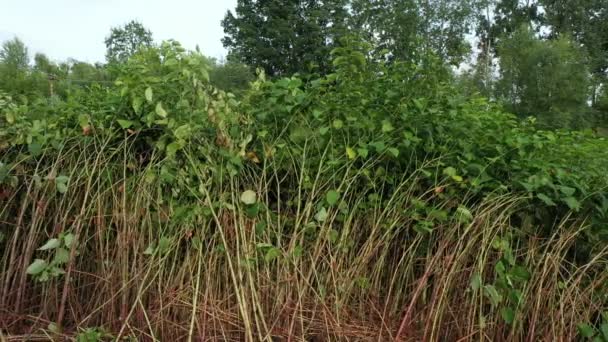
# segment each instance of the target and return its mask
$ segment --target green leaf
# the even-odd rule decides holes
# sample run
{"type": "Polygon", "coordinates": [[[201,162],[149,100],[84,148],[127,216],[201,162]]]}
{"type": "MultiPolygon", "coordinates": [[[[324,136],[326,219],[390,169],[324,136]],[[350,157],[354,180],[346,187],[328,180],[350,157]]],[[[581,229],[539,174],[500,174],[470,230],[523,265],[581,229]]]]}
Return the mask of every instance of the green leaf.
{"type": "Polygon", "coordinates": [[[337,230],[333,229],[332,228],[329,232],[329,239],[332,243],[336,243],[338,241],[339,237],[339,232],[337,230]]]}
{"type": "Polygon", "coordinates": [[[576,189],[571,187],[563,186],[559,186],[559,190],[566,196],[573,196],[576,191],[576,189]]]}
{"type": "Polygon", "coordinates": [[[175,129],[173,133],[176,138],[184,140],[184,139],[188,139],[191,135],[191,127],[189,124],[185,124],[175,129]]]}
{"type": "Polygon", "coordinates": [[[156,248],[154,243],[152,243],[144,250],[143,254],[146,255],[152,255],[154,253],[155,249],[156,248]]]}
{"type": "Polygon", "coordinates": [[[74,235],[71,233],[69,233],[64,236],[64,242],[65,246],[69,248],[72,244],[74,240],[74,235]]]}
{"type": "Polygon", "coordinates": [[[255,230],[257,235],[261,235],[266,231],[267,227],[267,225],[265,221],[259,221],[255,226],[255,230]]]}
{"type": "Polygon", "coordinates": [[[170,239],[166,237],[161,237],[160,241],[159,239],[158,250],[160,254],[164,253],[168,251],[171,244],[171,239],[170,239]]]}
{"type": "Polygon", "coordinates": [[[496,289],[493,285],[485,285],[484,288],[484,293],[490,300],[491,304],[495,307],[502,302],[503,299],[496,289]]]}
{"type": "Polygon", "coordinates": [[[61,244],[60,240],[56,238],[53,238],[49,240],[41,247],[37,249],[43,251],[45,250],[48,250],[58,248],[61,244]]]}
{"type": "Polygon", "coordinates": [[[31,155],[35,157],[40,155],[42,152],[42,147],[39,143],[35,142],[31,142],[33,143],[28,144],[28,150],[31,155]]]}
{"type": "Polygon", "coordinates": [[[391,154],[393,157],[397,158],[399,155],[399,150],[395,148],[388,148],[387,150],[389,154],[391,154]]]}
{"type": "Polygon", "coordinates": [[[473,216],[471,212],[465,207],[464,206],[460,206],[456,209],[456,213],[458,214],[458,219],[462,222],[463,222],[467,223],[472,221],[473,220],[473,216]]]}
{"type": "Polygon", "coordinates": [[[241,202],[247,205],[252,205],[256,203],[257,199],[257,195],[254,191],[250,190],[247,190],[243,192],[240,197],[241,202]]]}
{"type": "Polygon", "coordinates": [[[367,158],[367,157],[369,153],[368,149],[364,148],[358,148],[357,151],[358,155],[359,155],[363,158],[367,158]]]}
{"type": "Polygon", "coordinates": [[[584,323],[579,323],[577,326],[578,332],[579,330],[580,335],[586,338],[592,338],[595,334],[594,328],[589,325],[584,323]]]}
{"type": "Polygon", "coordinates": [[[264,259],[266,262],[270,262],[274,260],[280,256],[281,255],[281,251],[277,248],[275,247],[271,247],[273,248],[269,248],[265,254],[264,259]]]}
{"type": "Polygon", "coordinates": [[[330,128],[326,126],[324,127],[320,127],[319,129],[319,133],[320,135],[324,135],[328,133],[330,128]]]}
{"type": "Polygon", "coordinates": [[[145,91],[145,97],[148,102],[151,103],[153,98],[153,91],[151,87],[148,87],[145,91]]]}
{"type": "Polygon", "coordinates": [[[5,116],[7,123],[12,124],[14,123],[16,119],[15,114],[11,112],[7,112],[5,115],[5,116]]]}
{"type": "Polygon", "coordinates": [[[89,115],[85,114],[80,114],[79,116],[78,114],[78,119],[79,125],[83,128],[89,125],[90,121],[90,119],[89,115]]]}
{"type": "Polygon", "coordinates": [[[477,291],[482,285],[482,280],[480,275],[478,274],[474,274],[471,279],[470,284],[470,286],[473,291],[477,291]]]}
{"type": "Polygon", "coordinates": [[[602,325],[601,323],[600,330],[601,332],[605,341],[608,341],[608,323],[603,323],[602,325]]]}
{"type": "Polygon", "coordinates": [[[133,126],[134,124],[134,122],[130,120],[126,120],[118,119],[117,121],[120,126],[124,129],[127,129],[133,126]]]}
{"type": "Polygon", "coordinates": [[[443,174],[450,177],[453,177],[457,175],[457,170],[455,168],[451,167],[448,167],[443,170],[443,174]]]}
{"type": "Polygon", "coordinates": [[[336,129],[341,129],[343,126],[343,121],[338,119],[337,119],[333,121],[333,127],[336,129]]]}
{"type": "Polygon", "coordinates": [[[417,222],[413,227],[415,231],[421,234],[429,234],[433,232],[433,229],[435,225],[434,222],[430,221],[422,220],[424,221],[417,222]]]}
{"type": "Polygon", "coordinates": [[[62,194],[64,194],[66,193],[68,189],[67,184],[63,183],[57,183],[56,186],[57,191],[62,194]]]}
{"type": "Polygon", "coordinates": [[[542,193],[537,194],[537,196],[540,200],[542,200],[546,205],[550,206],[554,206],[556,205],[554,201],[546,195],[542,193]]]}
{"type": "Polygon", "coordinates": [[[157,115],[163,118],[166,118],[168,114],[167,113],[163,107],[161,102],[158,102],[155,110],[157,115]]]}
{"type": "Polygon", "coordinates": [[[259,203],[257,203],[253,205],[248,205],[246,209],[245,208],[245,213],[246,213],[248,217],[253,218],[257,216],[260,210],[260,206],[259,203]]]}
{"type": "Polygon", "coordinates": [[[358,156],[357,155],[356,151],[349,147],[346,148],[346,153],[349,159],[354,159],[358,156]]]}
{"type": "Polygon", "coordinates": [[[133,99],[132,107],[135,112],[135,113],[140,114],[140,111],[143,104],[143,99],[139,97],[133,99]]]}
{"type": "Polygon", "coordinates": [[[44,271],[47,268],[48,264],[45,260],[40,259],[36,259],[35,261],[30,264],[26,270],[26,273],[32,275],[37,275],[44,271]]]}
{"type": "Polygon", "coordinates": [[[500,312],[503,319],[507,324],[512,324],[514,320],[515,314],[514,310],[508,307],[504,308],[502,308],[500,312]]]}
{"type": "Polygon", "coordinates": [[[69,177],[65,176],[57,176],[55,180],[56,189],[59,193],[64,194],[67,192],[68,188],[69,177]]]}
{"type": "Polygon", "coordinates": [[[386,120],[383,120],[382,123],[382,132],[386,133],[394,130],[394,128],[390,121],[386,120]]]}
{"type": "Polygon", "coordinates": [[[175,156],[177,153],[182,147],[182,145],[177,141],[170,143],[166,148],[166,152],[169,157],[175,157],[175,156]]]}
{"type": "Polygon", "coordinates": [[[59,326],[57,326],[57,324],[53,322],[52,322],[48,324],[47,329],[51,332],[57,334],[61,333],[61,330],[59,326]]]}
{"type": "Polygon", "coordinates": [[[458,175],[455,175],[450,177],[455,181],[461,183],[459,182],[463,182],[463,177],[458,175]]]}
{"type": "Polygon", "coordinates": [[[328,217],[328,213],[324,206],[316,213],[315,218],[316,220],[320,222],[324,222],[327,218],[328,217]]]}
{"type": "Polygon", "coordinates": [[[563,199],[563,200],[568,206],[568,207],[574,211],[579,211],[581,207],[580,202],[576,199],[573,197],[568,197],[563,199]]]}
{"type": "Polygon", "coordinates": [[[509,272],[510,275],[515,278],[519,281],[527,281],[529,280],[531,276],[529,272],[527,271],[525,267],[517,265],[512,268],[509,272]]]}
{"type": "Polygon", "coordinates": [[[331,206],[335,205],[338,201],[340,196],[338,192],[334,190],[330,190],[326,195],[326,199],[327,203],[331,206]]]}
{"type": "Polygon", "coordinates": [[[58,248],[56,251],[56,253],[53,262],[56,264],[63,264],[68,262],[70,256],[69,251],[64,248],[58,248]]]}

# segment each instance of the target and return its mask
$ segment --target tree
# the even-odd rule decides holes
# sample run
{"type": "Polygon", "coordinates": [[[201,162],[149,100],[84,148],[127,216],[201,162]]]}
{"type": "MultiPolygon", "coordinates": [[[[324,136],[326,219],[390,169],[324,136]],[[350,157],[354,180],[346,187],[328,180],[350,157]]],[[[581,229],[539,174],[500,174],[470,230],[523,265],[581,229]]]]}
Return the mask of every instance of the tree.
{"type": "Polygon", "coordinates": [[[523,26],[509,37],[504,39],[497,48],[500,56],[500,78],[497,86],[498,94],[510,110],[521,116],[537,116],[541,124],[550,128],[579,126],[581,122],[588,119],[583,114],[588,112],[587,101],[589,93],[589,74],[585,62],[584,56],[579,46],[566,36],[562,36],[557,39],[549,41],[538,39],[529,27],[523,26]]]}
{"type": "Polygon", "coordinates": [[[136,21],[132,21],[121,27],[112,28],[110,34],[106,39],[105,42],[107,50],[106,57],[108,63],[123,63],[138,50],[141,46],[151,46],[153,42],[152,33],[148,30],[140,23],[136,21]]]}
{"type": "Polygon", "coordinates": [[[15,70],[27,70],[29,63],[29,59],[28,50],[24,43],[18,38],[13,38],[15,39],[4,42],[0,51],[0,62],[4,65],[10,69],[15,70]]]}
{"type": "Polygon", "coordinates": [[[56,64],[50,61],[50,60],[45,54],[41,53],[36,53],[34,57],[34,70],[48,74],[56,74],[58,70],[58,68],[56,64]]]}
{"type": "Polygon", "coordinates": [[[492,46],[497,47],[500,39],[505,39],[510,37],[515,33],[524,25],[533,32],[538,33],[543,22],[543,17],[539,8],[538,0],[484,0],[488,3],[484,5],[494,7],[492,18],[488,19],[487,16],[481,16],[478,34],[487,39],[491,39],[492,46]]]}
{"type": "Polygon", "coordinates": [[[19,38],[14,38],[14,39],[4,42],[0,51],[0,88],[12,94],[24,94],[32,88],[28,85],[29,57],[28,50],[24,43],[19,38]]]}
{"type": "Polygon", "coordinates": [[[429,53],[436,54],[445,62],[457,65],[462,61],[469,49],[465,36],[469,31],[473,21],[477,0],[430,0],[426,1],[412,0],[352,0],[353,15],[352,26],[365,35],[371,41],[378,51],[387,50],[392,59],[414,61],[419,59],[420,54],[429,53]]]}
{"type": "Polygon", "coordinates": [[[593,90],[591,99],[594,106],[599,104],[602,85],[608,81],[608,1],[604,0],[541,0],[544,9],[546,13],[546,22],[550,29],[550,39],[563,34],[567,34],[572,36],[574,40],[581,44],[589,58],[589,62],[590,70],[593,75],[593,90]]]}
{"type": "Polygon", "coordinates": [[[307,73],[313,70],[323,73],[329,69],[331,50],[339,44],[339,38],[346,29],[346,21],[348,14],[345,0],[238,0],[235,12],[228,11],[222,23],[226,35],[222,40],[224,46],[230,50],[230,57],[250,66],[263,68],[269,76],[288,75],[299,72],[307,73]]]}

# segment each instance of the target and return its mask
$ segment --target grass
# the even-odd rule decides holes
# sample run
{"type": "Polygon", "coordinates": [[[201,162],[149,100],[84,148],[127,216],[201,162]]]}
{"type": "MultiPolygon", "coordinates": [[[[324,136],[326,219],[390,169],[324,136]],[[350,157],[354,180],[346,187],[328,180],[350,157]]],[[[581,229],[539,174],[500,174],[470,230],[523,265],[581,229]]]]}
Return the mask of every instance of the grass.
{"type": "MultiPolygon", "coordinates": [[[[587,262],[574,264],[572,254],[579,237],[585,233],[586,221],[572,218],[556,224],[551,234],[542,235],[516,219],[522,200],[515,195],[496,195],[468,203],[454,203],[440,196],[444,183],[421,193],[417,190],[420,174],[414,171],[400,180],[394,193],[370,206],[359,186],[366,179],[361,168],[348,164],[336,172],[323,160],[311,166],[306,152],[292,157],[289,174],[270,161],[258,171],[251,170],[236,178],[201,167],[192,155],[188,160],[202,182],[169,189],[149,173],[163,162],[152,155],[144,164],[126,141],[116,147],[97,139],[66,142],[68,147],[50,161],[41,157],[37,163],[29,158],[15,164],[13,172],[20,178],[19,188],[1,188],[0,217],[4,239],[2,243],[0,290],[0,328],[6,341],[80,337],[104,331],[118,339],[125,337],[135,340],[276,340],[299,341],[342,340],[575,340],[579,323],[596,321],[606,307],[608,245],[602,248],[587,262]],[[71,244],[68,261],[60,265],[64,273],[39,283],[25,271],[36,257],[52,261],[54,250],[38,250],[47,240],[70,231],[78,242],[71,244]],[[461,216],[439,220],[429,233],[419,233],[416,205],[432,201],[441,208],[462,207],[461,216]],[[501,267],[526,269],[529,276],[503,285],[501,267]],[[257,192],[257,206],[246,205],[238,199],[245,188],[257,192]],[[70,177],[66,194],[57,191],[55,178],[60,174],[70,177]],[[335,204],[328,203],[327,191],[336,189],[341,195],[335,204]],[[512,308],[513,320],[505,319],[505,308],[512,308]],[[510,298],[515,292],[521,298],[515,306],[510,298]]],[[[375,184],[380,193],[384,184],[375,184]]]]}

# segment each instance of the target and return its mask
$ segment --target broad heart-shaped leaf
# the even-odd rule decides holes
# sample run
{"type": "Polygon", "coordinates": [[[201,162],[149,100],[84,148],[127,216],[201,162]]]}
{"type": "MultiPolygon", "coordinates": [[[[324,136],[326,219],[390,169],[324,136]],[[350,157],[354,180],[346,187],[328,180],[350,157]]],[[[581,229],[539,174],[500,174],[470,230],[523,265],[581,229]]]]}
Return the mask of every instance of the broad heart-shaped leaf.
{"type": "Polygon", "coordinates": [[[56,253],[53,262],[56,264],[64,264],[68,262],[70,256],[68,250],[67,250],[63,248],[60,248],[56,250],[56,253]]]}
{"type": "Polygon", "coordinates": [[[559,186],[559,190],[565,195],[568,196],[573,196],[576,191],[576,189],[571,187],[565,186],[559,186]]]}
{"type": "Polygon", "coordinates": [[[328,213],[324,206],[317,212],[316,216],[315,214],[315,219],[320,222],[324,222],[327,218],[328,217],[328,213]]]}
{"type": "Polygon", "coordinates": [[[595,334],[595,332],[593,328],[589,325],[584,323],[581,323],[577,325],[578,330],[581,335],[586,338],[592,338],[595,334]]]}
{"type": "Polygon", "coordinates": [[[394,128],[390,121],[386,120],[383,120],[382,125],[382,132],[386,133],[394,130],[394,128]]]}
{"type": "Polygon", "coordinates": [[[462,176],[456,175],[450,177],[455,181],[461,183],[459,182],[463,182],[463,180],[464,180],[462,176]]]}
{"type": "Polygon", "coordinates": [[[397,158],[399,155],[399,150],[395,148],[389,148],[388,147],[387,152],[390,154],[394,157],[397,158]]]}
{"type": "Polygon", "coordinates": [[[538,193],[540,194],[537,194],[537,197],[543,201],[546,205],[550,206],[554,206],[556,205],[554,201],[546,195],[542,193],[538,193]]]}
{"type": "Polygon", "coordinates": [[[83,128],[89,125],[90,123],[90,116],[86,114],[80,114],[79,116],[78,114],[78,119],[79,125],[83,128]]]}
{"type": "Polygon", "coordinates": [[[66,193],[68,189],[68,187],[69,177],[65,176],[59,176],[55,178],[56,187],[57,191],[62,194],[66,193]]]}
{"type": "Polygon", "coordinates": [[[132,107],[135,112],[135,113],[139,114],[143,104],[143,99],[139,97],[138,97],[134,99],[133,98],[132,107]]]}
{"type": "Polygon", "coordinates": [[[358,156],[359,155],[363,158],[367,158],[367,157],[369,153],[368,149],[364,148],[361,148],[357,149],[358,156]]]}
{"type": "Polygon", "coordinates": [[[39,143],[35,142],[33,142],[28,145],[28,150],[31,155],[35,157],[41,154],[42,152],[42,147],[39,143]]]}
{"type": "Polygon", "coordinates": [[[338,201],[340,196],[338,192],[335,190],[330,190],[326,195],[326,199],[327,203],[331,206],[335,205],[338,201]]]}
{"type": "Polygon", "coordinates": [[[60,240],[56,238],[53,238],[49,240],[41,247],[37,249],[43,251],[45,250],[48,250],[58,248],[61,244],[60,240]]]}
{"type": "Polygon", "coordinates": [[[255,204],[257,200],[257,196],[255,192],[251,190],[247,190],[243,192],[240,197],[241,202],[247,205],[251,205],[255,204]]]}
{"type": "Polygon", "coordinates": [[[171,239],[170,239],[166,237],[161,237],[160,241],[159,239],[158,250],[160,254],[164,253],[168,251],[171,244],[171,239]]]}
{"type": "Polygon", "coordinates": [[[357,155],[356,151],[349,147],[346,148],[346,153],[349,159],[354,159],[358,156],[357,155]]]}
{"type": "Polygon", "coordinates": [[[67,192],[68,188],[66,183],[56,183],[56,188],[59,193],[64,194],[67,192]]]}
{"type": "Polygon", "coordinates": [[[12,124],[15,122],[16,118],[15,114],[11,112],[7,112],[5,116],[7,123],[12,124]]]}
{"type": "Polygon", "coordinates": [[[145,91],[145,97],[148,102],[151,103],[153,99],[153,91],[151,87],[148,87],[145,91]]]}
{"type": "Polygon", "coordinates": [[[74,240],[74,235],[71,233],[69,233],[64,236],[64,242],[65,246],[69,248],[72,244],[74,240]]]}
{"type": "Polygon", "coordinates": [[[47,329],[53,333],[57,333],[55,334],[61,333],[61,329],[56,323],[52,322],[48,324],[47,329]]]}
{"type": "Polygon", "coordinates": [[[163,107],[161,102],[158,102],[155,110],[157,115],[158,115],[163,118],[166,118],[168,114],[167,113],[163,107]]]}
{"type": "Polygon", "coordinates": [[[484,292],[485,296],[489,298],[491,303],[493,307],[497,307],[496,306],[503,301],[502,294],[501,296],[493,285],[485,285],[483,289],[484,289],[484,292]]]}
{"type": "Polygon", "coordinates": [[[121,127],[121,128],[126,129],[134,125],[134,122],[130,120],[124,120],[118,119],[117,121],[121,127]]]}
{"type": "Polygon", "coordinates": [[[31,275],[35,275],[39,274],[45,270],[47,268],[48,264],[45,260],[40,259],[36,259],[35,261],[30,264],[26,270],[26,273],[31,275]]]}
{"type": "Polygon", "coordinates": [[[504,308],[502,308],[500,312],[503,319],[507,324],[512,324],[514,320],[515,316],[515,314],[514,310],[508,307],[504,308]]]}
{"type": "Polygon", "coordinates": [[[509,275],[514,278],[518,281],[528,281],[531,277],[530,273],[526,270],[526,268],[522,266],[516,265],[509,271],[509,275]]]}
{"type": "Polygon", "coordinates": [[[568,207],[574,211],[579,211],[581,206],[579,201],[573,197],[568,197],[563,199],[563,200],[568,206],[568,207]]]}
{"type": "Polygon", "coordinates": [[[143,254],[146,255],[152,255],[154,252],[156,248],[155,243],[151,243],[144,251],[143,254]]]}
{"type": "Polygon", "coordinates": [[[451,167],[448,167],[443,170],[443,174],[447,176],[452,177],[457,175],[457,172],[455,168],[451,167]]]}
{"type": "Polygon", "coordinates": [[[481,276],[478,274],[474,274],[471,279],[470,282],[470,286],[473,291],[476,291],[480,289],[483,284],[481,276]]]}
{"type": "Polygon", "coordinates": [[[271,247],[273,248],[269,248],[265,254],[264,259],[266,262],[270,262],[275,259],[279,257],[281,255],[281,251],[277,248],[275,247],[271,247]]]}

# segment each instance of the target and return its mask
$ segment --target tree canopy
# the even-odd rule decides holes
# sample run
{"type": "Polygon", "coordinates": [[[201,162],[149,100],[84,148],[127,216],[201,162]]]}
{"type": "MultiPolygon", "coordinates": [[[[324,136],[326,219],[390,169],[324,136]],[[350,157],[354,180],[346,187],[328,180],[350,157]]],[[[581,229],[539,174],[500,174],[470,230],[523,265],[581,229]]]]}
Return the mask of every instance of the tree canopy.
{"type": "Polygon", "coordinates": [[[225,34],[222,42],[230,51],[231,57],[251,66],[262,67],[269,76],[289,75],[298,72],[326,72],[329,66],[331,50],[339,45],[339,39],[346,31],[348,13],[345,0],[262,0],[239,0],[234,12],[229,11],[222,22],[225,34]]]}
{"type": "Polygon", "coordinates": [[[130,21],[130,22],[120,27],[112,28],[109,36],[105,40],[106,50],[107,48],[106,59],[109,63],[123,63],[138,50],[141,46],[151,46],[153,42],[152,33],[140,23],[136,21],[130,21]]]}

